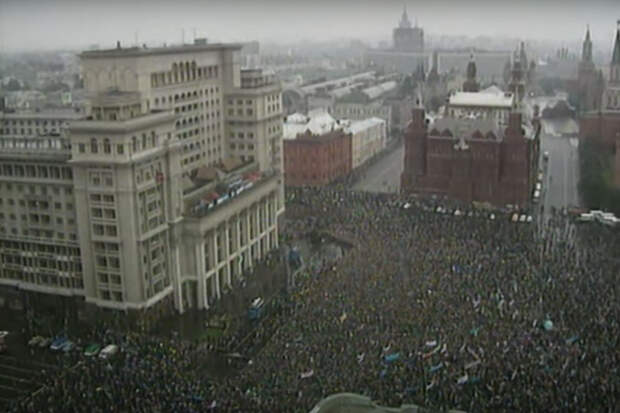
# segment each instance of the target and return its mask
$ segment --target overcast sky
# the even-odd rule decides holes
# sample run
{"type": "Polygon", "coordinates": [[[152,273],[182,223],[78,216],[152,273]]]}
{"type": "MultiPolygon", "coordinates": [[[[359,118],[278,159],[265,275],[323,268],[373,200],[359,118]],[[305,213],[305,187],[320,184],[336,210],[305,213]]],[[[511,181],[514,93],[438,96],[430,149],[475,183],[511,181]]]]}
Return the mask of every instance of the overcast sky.
{"type": "Polygon", "coordinates": [[[620,18],[620,0],[302,0],[35,0],[0,0],[0,50],[41,49],[76,47],[97,43],[104,47],[112,47],[118,38],[125,44],[133,44],[136,31],[140,42],[180,42],[184,28],[186,42],[191,40],[195,29],[198,35],[225,41],[262,40],[287,42],[305,39],[325,40],[331,38],[355,37],[367,40],[388,39],[402,12],[403,4],[407,5],[410,19],[417,18],[420,25],[430,34],[512,36],[522,38],[572,42],[583,38],[586,24],[590,24],[596,48],[610,48],[616,27],[616,20],[620,18]]]}

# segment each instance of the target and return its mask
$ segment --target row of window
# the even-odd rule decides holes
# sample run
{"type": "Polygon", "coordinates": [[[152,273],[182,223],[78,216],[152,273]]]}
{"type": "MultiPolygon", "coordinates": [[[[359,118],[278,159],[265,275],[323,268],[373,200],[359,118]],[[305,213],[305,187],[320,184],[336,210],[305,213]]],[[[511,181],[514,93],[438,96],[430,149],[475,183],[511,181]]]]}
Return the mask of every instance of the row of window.
{"type": "Polygon", "coordinates": [[[84,288],[83,281],[81,278],[73,277],[64,277],[51,274],[42,274],[30,272],[25,272],[21,270],[4,269],[0,274],[3,278],[26,282],[31,284],[44,285],[55,287],[64,288],[76,289],[80,290],[84,288]]]}
{"type": "Polygon", "coordinates": [[[75,247],[71,247],[54,244],[44,244],[19,241],[5,240],[0,240],[0,249],[24,252],[31,252],[35,254],[52,254],[58,256],[71,257],[80,258],[80,249],[75,247]]]}
{"type": "Polygon", "coordinates": [[[170,71],[154,73],[151,74],[151,87],[155,88],[175,84],[198,80],[218,78],[219,74],[219,66],[197,66],[196,62],[186,62],[184,63],[173,63],[172,67],[170,71]]]}
{"type": "Polygon", "coordinates": [[[38,257],[35,258],[31,257],[26,257],[18,255],[3,254],[2,263],[5,264],[23,266],[65,272],[72,272],[81,271],[81,266],[78,262],[58,261],[60,260],[38,257]]]}
{"type": "Polygon", "coordinates": [[[31,228],[30,229],[22,228],[21,233],[18,229],[14,227],[9,229],[4,226],[0,226],[0,234],[10,234],[14,236],[19,236],[40,238],[44,238],[48,240],[56,239],[61,240],[77,241],[78,239],[76,233],[55,232],[51,230],[43,230],[31,228]]]}
{"type": "Polygon", "coordinates": [[[118,236],[118,230],[116,225],[108,224],[107,225],[95,223],[93,225],[92,223],[92,228],[93,234],[97,236],[116,237],[118,236]]]}
{"type": "Polygon", "coordinates": [[[58,134],[59,130],[55,128],[34,128],[36,129],[28,128],[0,128],[0,135],[18,135],[35,136],[39,136],[51,134],[58,134]]]}
{"type": "MultiPolygon", "coordinates": [[[[22,209],[27,207],[32,210],[36,209],[45,211],[49,210],[50,206],[50,202],[46,201],[42,201],[30,200],[27,201],[23,199],[15,200],[9,197],[6,201],[6,206],[13,207],[19,205],[22,209]]],[[[75,208],[72,202],[66,202],[65,205],[65,209],[71,211],[75,208]]],[[[62,202],[54,202],[54,208],[57,210],[62,210],[63,206],[62,202]]],[[[4,199],[0,198],[0,206],[4,205],[4,199]]]]}
{"type": "Polygon", "coordinates": [[[54,126],[67,125],[67,121],[63,121],[59,120],[51,119],[49,121],[45,119],[41,120],[34,119],[36,120],[28,119],[24,120],[22,119],[18,120],[14,119],[9,120],[5,119],[2,123],[5,128],[10,125],[14,126],[18,125],[22,126],[24,125],[29,126],[33,125],[38,126],[48,126],[46,125],[54,126]]]}
{"type": "MultiPolygon", "coordinates": [[[[243,150],[245,149],[245,145],[243,144],[239,144],[237,148],[237,146],[235,143],[231,143],[230,145],[230,149],[234,150],[235,149],[243,150]]],[[[254,150],[254,145],[252,144],[248,144],[247,147],[248,150],[254,150]]]]}
{"type": "MultiPolygon", "coordinates": [[[[66,221],[67,225],[75,225],[75,220],[72,218],[67,219],[59,216],[54,219],[50,215],[44,214],[34,214],[21,214],[21,224],[29,223],[34,226],[39,224],[46,225],[50,225],[54,222],[58,225],[64,225],[66,221]]],[[[13,213],[7,214],[0,212],[0,222],[7,218],[11,221],[17,221],[17,215],[13,213]]]]}
{"type": "MultiPolygon", "coordinates": [[[[220,89],[219,86],[217,86],[207,89],[190,92],[166,96],[158,97],[153,100],[154,106],[170,104],[174,103],[175,104],[189,100],[193,100],[203,96],[207,96],[216,97],[219,93],[220,89]]],[[[209,105],[209,101],[211,101],[211,105],[214,105],[214,103],[211,99],[206,101],[207,106],[209,105]]],[[[219,104],[219,99],[217,100],[218,104],[219,104]]]]}
{"type": "Polygon", "coordinates": [[[108,204],[112,204],[115,202],[115,198],[114,194],[104,194],[92,193],[89,195],[89,199],[92,205],[93,204],[101,203],[108,204]]]}
{"type": "Polygon", "coordinates": [[[112,172],[89,172],[89,182],[91,186],[98,187],[102,186],[109,187],[114,187],[114,180],[112,172]]]}
{"type": "Polygon", "coordinates": [[[0,176],[11,177],[22,177],[42,179],[58,179],[71,180],[73,177],[71,168],[67,167],[51,166],[35,164],[13,164],[3,163],[0,169],[0,176]]]}
{"type": "MultiPolygon", "coordinates": [[[[142,134],[141,139],[135,136],[132,137],[130,147],[131,153],[135,153],[159,146],[159,136],[153,131],[148,135],[145,133],[142,134]]],[[[112,154],[112,144],[109,138],[104,138],[101,142],[96,138],[90,138],[89,153],[96,154],[100,153],[107,154],[112,154]]],[[[116,154],[124,154],[126,144],[122,143],[116,145],[116,154]]],[[[78,153],[86,153],[87,149],[87,145],[84,143],[78,143],[78,153]]]]}

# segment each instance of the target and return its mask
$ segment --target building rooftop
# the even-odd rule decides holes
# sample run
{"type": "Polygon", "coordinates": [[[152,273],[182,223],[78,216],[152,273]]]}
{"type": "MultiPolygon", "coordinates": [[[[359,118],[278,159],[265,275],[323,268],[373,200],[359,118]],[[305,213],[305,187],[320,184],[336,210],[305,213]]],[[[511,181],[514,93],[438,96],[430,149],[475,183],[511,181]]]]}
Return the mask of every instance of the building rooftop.
{"type": "Polygon", "coordinates": [[[503,91],[496,92],[494,89],[489,91],[488,90],[477,92],[456,92],[449,97],[449,105],[454,106],[490,107],[505,108],[509,108],[513,107],[514,97],[511,92],[501,92],[503,91]]]}
{"type": "Polygon", "coordinates": [[[362,92],[371,100],[375,99],[386,93],[395,89],[397,85],[397,81],[389,81],[367,88],[363,89],[362,92]]]}
{"type": "Polygon", "coordinates": [[[330,86],[338,87],[342,87],[365,79],[375,79],[375,74],[374,70],[369,72],[365,72],[349,76],[325,81],[308,85],[301,87],[302,91],[307,94],[312,94],[318,90],[322,88],[326,88],[330,86]]]}
{"type": "Polygon", "coordinates": [[[283,126],[283,139],[295,139],[298,135],[303,134],[309,131],[315,135],[321,135],[336,129],[342,129],[344,125],[335,119],[324,109],[319,108],[309,112],[308,117],[298,113],[288,116],[283,126]]]}
{"type": "Polygon", "coordinates": [[[341,98],[345,96],[350,93],[357,88],[363,85],[363,83],[361,82],[357,82],[351,84],[347,86],[337,88],[332,90],[328,92],[328,95],[336,99],[341,98]]]}
{"type": "Polygon", "coordinates": [[[356,121],[352,122],[349,126],[345,127],[345,132],[355,134],[359,132],[375,126],[381,124],[385,125],[385,120],[375,117],[371,118],[365,119],[364,120],[356,121]]]}
{"type": "Polygon", "coordinates": [[[152,110],[149,112],[135,117],[122,120],[99,120],[85,119],[72,122],[69,127],[70,131],[76,133],[78,132],[83,133],[93,131],[106,131],[109,133],[127,133],[155,125],[169,122],[171,123],[175,118],[175,114],[170,110],[152,110]]]}
{"type": "Polygon", "coordinates": [[[206,51],[216,51],[229,49],[232,50],[241,50],[243,44],[235,43],[204,43],[199,42],[198,44],[187,44],[153,48],[145,47],[131,47],[125,48],[118,45],[117,48],[100,50],[84,51],[78,56],[83,59],[118,57],[135,57],[153,55],[158,55],[201,52],[206,51]]]}

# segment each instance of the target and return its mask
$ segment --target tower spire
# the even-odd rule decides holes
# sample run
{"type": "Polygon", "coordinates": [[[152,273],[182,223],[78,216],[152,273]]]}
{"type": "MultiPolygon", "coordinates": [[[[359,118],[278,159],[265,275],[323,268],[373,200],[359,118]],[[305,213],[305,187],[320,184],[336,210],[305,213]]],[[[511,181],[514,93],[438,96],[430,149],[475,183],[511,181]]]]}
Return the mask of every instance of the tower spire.
{"type": "Polygon", "coordinates": [[[618,20],[617,21],[617,29],[615,42],[612,59],[612,64],[620,64],[620,19],[618,20]]]}
{"type": "Polygon", "coordinates": [[[590,62],[592,59],[592,44],[590,34],[589,23],[587,26],[586,36],[585,39],[583,43],[582,54],[582,61],[586,62],[590,62]]]}
{"type": "Polygon", "coordinates": [[[408,16],[407,11],[406,3],[405,2],[403,9],[403,11],[399,25],[400,28],[411,28],[411,23],[408,16]]]}

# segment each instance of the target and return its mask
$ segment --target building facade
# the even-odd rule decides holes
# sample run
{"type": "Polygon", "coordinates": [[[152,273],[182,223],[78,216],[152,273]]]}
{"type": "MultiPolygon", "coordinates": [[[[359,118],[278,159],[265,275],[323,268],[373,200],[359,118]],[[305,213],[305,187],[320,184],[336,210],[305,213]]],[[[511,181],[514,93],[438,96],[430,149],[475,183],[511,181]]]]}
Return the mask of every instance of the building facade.
{"type": "Polygon", "coordinates": [[[276,81],[273,73],[265,73],[260,69],[241,70],[241,87],[232,89],[227,95],[227,114],[228,151],[230,155],[238,157],[242,160],[257,161],[261,170],[266,171],[272,168],[282,169],[282,157],[281,153],[282,137],[282,122],[283,118],[281,97],[282,91],[280,83],[276,81]]]}
{"type": "Polygon", "coordinates": [[[383,119],[377,118],[371,118],[360,121],[353,122],[343,130],[351,135],[351,169],[354,170],[359,167],[385,149],[387,140],[386,123],[383,119]]]}
{"type": "Polygon", "coordinates": [[[269,83],[260,71],[241,72],[237,60],[239,45],[199,44],[154,49],[130,48],[83,52],[80,57],[90,104],[88,116],[70,122],[67,134],[35,137],[13,136],[13,119],[6,119],[10,136],[1,135],[0,206],[13,208],[0,215],[0,284],[28,293],[34,291],[77,297],[85,309],[152,310],[167,308],[183,312],[189,308],[205,309],[214,304],[232,280],[277,246],[277,222],[284,210],[282,168],[278,161],[281,126],[281,93],[278,85],[269,83]],[[228,136],[239,128],[252,133],[257,146],[242,153],[230,148],[228,136]],[[16,207],[33,207],[19,219],[16,207]],[[241,116],[235,104],[243,99],[241,116]],[[227,111],[234,107],[235,112],[228,118],[227,111]]]}
{"type": "Polygon", "coordinates": [[[592,111],[581,115],[579,119],[579,131],[581,139],[587,139],[597,141],[614,154],[613,171],[613,180],[616,187],[620,188],[620,21],[619,19],[610,66],[609,79],[602,96],[601,102],[601,106],[598,111],[592,111]]]}
{"type": "Polygon", "coordinates": [[[293,139],[284,140],[284,160],[285,182],[286,186],[321,186],[326,185],[339,178],[344,177],[351,172],[352,158],[351,147],[351,134],[345,132],[341,129],[337,129],[318,135],[309,131],[299,135],[293,139]]]}
{"type": "Polygon", "coordinates": [[[436,120],[429,127],[422,107],[413,110],[413,118],[405,138],[405,147],[404,170],[401,177],[401,187],[403,192],[442,196],[467,202],[478,201],[503,206],[507,204],[527,206],[532,193],[537,169],[539,148],[538,139],[539,130],[537,125],[530,137],[525,135],[521,114],[515,111],[510,114],[507,127],[505,129],[493,121],[476,119],[457,119],[445,118],[436,120]]]}
{"type": "Polygon", "coordinates": [[[449,117],[458,118],[479,118],[491,120],[501,124],[507,124],[510,112],[515,104],[515,98],[512,92],[504,92],[494,86],[492,86],[479,92],[455,92],[448,97],[448,102],[444,110],[444,115],[449,117]]]}

